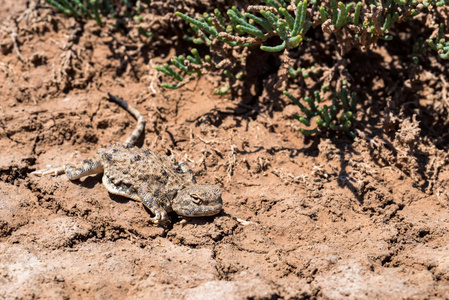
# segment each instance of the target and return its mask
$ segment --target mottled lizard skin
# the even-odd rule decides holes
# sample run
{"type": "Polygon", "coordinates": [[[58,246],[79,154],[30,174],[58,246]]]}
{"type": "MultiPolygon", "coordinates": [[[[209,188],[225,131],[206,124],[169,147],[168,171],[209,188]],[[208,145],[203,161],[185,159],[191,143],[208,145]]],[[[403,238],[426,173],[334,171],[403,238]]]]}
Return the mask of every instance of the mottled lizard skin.
{"type": "Polygon", "coordinates": [[[155,215],[151,220],[157,225],[168,221],[167,213],[174,211],[179,215],[190,217],[212,216],[220,212],[222,207],[221,189],[215,185],[201,185],[196,183],[193,173],[184,163],[179,163],[164,155],[159,154],[148,149],[139,148],[134,145],[143,133],[145,126],[145,120],[140,112],[123,100],[109,94],[109,100],[118,104],[136,118],[137,124],[135,129],[123,144],[117,143],[99,149],[94,157],[77,164],[69,164],[56,168],[39,170],[31,173],[39,176],[48,175],[56,175],[65,173],[70,180],[75,180],[93,174],[103,173],[103,184],[110,193],[140,201],[155,215]]]}

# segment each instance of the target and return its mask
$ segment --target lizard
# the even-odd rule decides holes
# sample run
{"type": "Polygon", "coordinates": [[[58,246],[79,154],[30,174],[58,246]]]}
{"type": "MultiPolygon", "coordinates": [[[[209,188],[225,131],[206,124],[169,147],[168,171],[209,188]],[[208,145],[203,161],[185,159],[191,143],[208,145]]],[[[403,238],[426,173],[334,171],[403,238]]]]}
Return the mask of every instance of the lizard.
{"type": "Polygon", "coordinates": [[[145,119],[139,111],[124,100],[108,93],[108,100],[119,105],[134,117],[137,121],[136,127],[123,143],[114,143],[99,149],[94,157],[87,159],[77,164],[66,164],[60,167],[50,168],[33,171],[31,174],[39,176],[65,174],[71,180],[76,180],[89,175],[103,173],[102,182],[106,189],[112,194],[123,196],[143,203],[155,217],[149,219],[155,224],[161,224],[169,222],[168,213],[173,211],[181,216],[190,217],[212,216],[218,214],[222,208],[222,191],[217,185],[209,184],[197,184],[193,172],[182,162],[177,162],[168,157],[145,148],[138,148],[135,144],[145,130],[145,119]]]}

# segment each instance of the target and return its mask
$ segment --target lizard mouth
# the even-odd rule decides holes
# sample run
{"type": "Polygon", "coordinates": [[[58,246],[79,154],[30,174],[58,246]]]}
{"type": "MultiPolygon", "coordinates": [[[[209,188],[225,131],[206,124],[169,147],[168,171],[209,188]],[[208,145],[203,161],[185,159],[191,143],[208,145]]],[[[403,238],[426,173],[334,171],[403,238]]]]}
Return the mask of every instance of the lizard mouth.
{"type": "Polygon", "coordinates": [[[212,216],[217,214],[221,211],[222,207],[222,203],[217,204],[204,206],[198,206],[187,208],[173,208],[175,212],[179,215],[189,217],[195,217],[212,216]]]}

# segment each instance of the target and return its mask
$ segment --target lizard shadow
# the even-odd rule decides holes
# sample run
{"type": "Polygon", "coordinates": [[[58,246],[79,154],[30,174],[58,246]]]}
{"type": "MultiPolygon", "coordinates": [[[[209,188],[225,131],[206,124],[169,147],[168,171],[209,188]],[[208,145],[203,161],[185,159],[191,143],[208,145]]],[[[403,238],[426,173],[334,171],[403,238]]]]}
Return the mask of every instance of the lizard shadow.
{"type": "Polygon", "coordinates": [[[83,178],[80,180],[74,180],[72,181],[73,183],[84,187],[89,189],[93,189],[97,184],[101,184],[102,182],[102,174],[97,174],[93,176],[88,176],[83,178]]]}
{"type": "Polygon", "coordinates": [[[109,192],[108,193],[111,200],[117,203],[121,203],[122,204],[127,203],[131,201],[136,201],[129,198],[122,196],[113,194],[109,192]]]}
{"type": "Polygon", "coordinates": [[[213,223],[216,218],[217,217],[225,215],[223,214],[225,213],[221,212],[216,215],[212,216],[192,217],[188,217],[177,215],[176,212],[170,212],[169,214],[172,224],[175,224],[181,222],[181,220],[185,220],[186,224],[197,225],[201,225],[201,226],[213,223]]]}
{"type": "MultiPolygon", "coordinates": [[[[93,176],[88,176],[84,178],[81,180],[76,180],[72,182],[76,184],[84,187],[90,189],[92,189],[99,184],[102,184],[102,177],[103,175],[104,174],[100,173],[93,176]]],[[[123,196],[113,194],[109,192],[108,192],[110,199],[118,203],[126,203],[130,201],[135,201],[133,200],[123,196]]]]}

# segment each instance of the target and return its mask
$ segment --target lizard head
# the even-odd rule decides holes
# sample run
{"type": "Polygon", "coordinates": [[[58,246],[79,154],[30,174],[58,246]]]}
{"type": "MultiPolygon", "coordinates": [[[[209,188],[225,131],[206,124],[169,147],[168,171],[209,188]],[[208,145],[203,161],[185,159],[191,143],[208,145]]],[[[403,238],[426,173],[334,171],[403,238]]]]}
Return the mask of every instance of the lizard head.
{"type": "Polygon", "coordinates": [[[173,200],[172,207],[173,211],[182,216],[192,217],[211,216],[220,212],[222,207],[222,191],[217,185],[204,185],[194,184],[178,192],[176,196],[173,200]]]}

